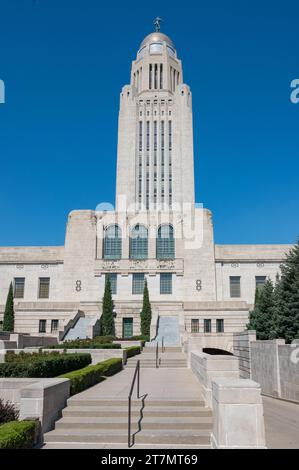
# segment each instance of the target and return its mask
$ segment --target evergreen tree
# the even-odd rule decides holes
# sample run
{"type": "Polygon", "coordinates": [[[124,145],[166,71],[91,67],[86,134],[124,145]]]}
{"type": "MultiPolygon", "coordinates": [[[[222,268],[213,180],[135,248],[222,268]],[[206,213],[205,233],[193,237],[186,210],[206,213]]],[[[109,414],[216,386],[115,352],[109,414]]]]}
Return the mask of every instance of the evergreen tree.
{"type": "Polygon", "coordinates": [[[249,312],[249,322],[246,326],[248,330],[256,330],[256,320],[258,309],[258,305],[260,294],[260,288],[256,287],[255,292],[254,309],[249,312]]]}
{"type": "Polygon", "coordinates": [[[3,326],[3,331],[13,332],[14,330],[14,306],[13,291],[13,287],[11,282],[10,285],[7,297],[5,309],[4,313],[3,326]]]}
{"type": "Polygon", "coordinates": [[[275,339],[279,337],[278,330],[279,306],[278,308],[281,289],[281,287],[279,275],[277,273],[276,277],[276,281],[273,293],[273,310],[271,322],[270,333],[269,339],[275,339]]]}
{"type": "Polygon", "coordinates": [[[270,333],[272,329],[273,316],[274,302],[274,287],[272,282],[269,278],[263,287],[260,291],[258,303],[258,311],[256,319],[256,325],[257,339],[261,340],[265,340],[270,339],[270,333]]]}
{"type": "Polygon", "coordinates": [[[109,276],[107,276],[105,284],[105,289],[102,304],[101,328],[101,334],[105,336],[114,335],[115,330],[113,310],[113,303],[111,289],[111,285],[109,276]]]}
{"type": "Polygon", "coordinates": [[[149,293],[147,284],[147,280],[145,279],[143,294],[143,305],[141,313],[141,334],[145,336],[150,337],[151,316],[152,316],[151,311],[151,306],[149,298],[149,293]]]}
{"type": "Polygon", "coordinates": [[[254,309],[250,314],[250,321],[248,325],[248,329],[252,329],[256,330],[257,339],[262,340],[270,339],[271,334],[273,329],[273,320],[274,298],[274,289],[272,281],[269,278],[262,289],[256,289],[255,301],[255,305],[254,309]]]}
{"type": "Polygon", "coordinates": [[[276,297],[275,312],[276,312],[277,332],[280,338],[284,338],[288,344],[294,339],[299,337],[299,238],[296,245],[290,251],[281,267],[281,278],[279,284],[279,291],[276,297]]]}

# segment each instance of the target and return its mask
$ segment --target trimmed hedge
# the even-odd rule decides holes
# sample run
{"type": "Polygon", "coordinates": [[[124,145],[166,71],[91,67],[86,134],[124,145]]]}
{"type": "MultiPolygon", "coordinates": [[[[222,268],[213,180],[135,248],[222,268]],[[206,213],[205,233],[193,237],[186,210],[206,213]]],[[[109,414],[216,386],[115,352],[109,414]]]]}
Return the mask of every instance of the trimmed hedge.
{"type": "Polygon", "coordinates": [[[0,426],[0,449],[28,449],[33,447],[34,445],[36,429],[38,422],[36,421],[31,421],[12,421],[4,424],[0,426]]]}
{"type": "Polygon", "coordinates": [[[19,412],[15,405],[9,401],[5,401],[0,398],[0,425],[4,424],[11,421],[17,421],[19,417],[19,412]]]}
{"type": "Polygon", "coordinates": [[[140,354],[141,350],[142,349],[138,346],[133,346],[125,349],[127,354],[127,358],[133,357],[134,356],[140,354]]]}
{"type": "Polygon", "coordinates": [[[78,370],[65,374],[59,376],[59,378],[65,378],[69,379],[71,383],[70,390],[70,394],[74,395],[100,382],[107,376],[111,376],[122,370],[122,360],[119,358],[113,358],[99,363],[95,365],[86,367],[80,370],[78,370]]]}
{"type": "Polygon", "coordinates": [[[62,374],[85,367],[91,363],[91,358],[90,354],[65,354],[45,355],[40,359],[35,359],[30,362],[27,361],[23,362],[9,362],[0,364],[0,377],[25,377],[44,378],[55,377],[62,374]]]}
{"type": "Polygon", "coordinates": [[[117,343],[93,343],[79,342],[73,341],[75,342],[68,342],[58,345],[53,346],[52,348],[55,349],[64,349],[62,350],[71,349],[121,349],[121,345],[117,343]]]}
{"type": "Polygon", "coordinates": [[[17,354],[13,351],[8,351],[5,355],[5,362],[8,363],[18,363],[31,362],[37,360],[39,360],[50,357],[53,358],[54,355],[55,359],[60,353],[55,351],[51,352],[42,352],[42,351],[30,353],[26,353],[23,351],[17,354]]]}

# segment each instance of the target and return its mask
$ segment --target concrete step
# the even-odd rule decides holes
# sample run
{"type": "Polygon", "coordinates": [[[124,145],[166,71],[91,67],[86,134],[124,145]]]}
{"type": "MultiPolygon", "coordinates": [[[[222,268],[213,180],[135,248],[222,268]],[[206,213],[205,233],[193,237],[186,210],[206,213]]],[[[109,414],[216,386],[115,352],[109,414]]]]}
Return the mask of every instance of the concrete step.
{"type": "MultiPolygon", "coordinates": [[[[81,406],[83,407],[75,406],[77,407],[67,407],[62,412],[62,417],[71,417],[78,418],[83,417],[90,418],[94,417],[105,418],[127,418],[128,414],[128,409],[124,407],[119,407],[112,410],[107,410],[106,408],[81,406]]],[[[148,410],[146,412],[150,414],[152,418],[172,418],[207,417],[212,417],[211,410],[199,407],[186,407],[183,409],[179,409],[176,407],[169,407],[165,408],[157,407],[152,407],[148,410]]],[[[136,408],[132,408],[132,416],[139,417],[141,408],[134,407],[136,408]]],[[[145,407],[142,411],[145,415],[145,407]]]]}
{"type": "MultiPolygon", "coordinates": [[[[48,442],[43,445],[42,449],[50,450],[53,449],[128,449],[127,444],[123,444],[103,443],[91,443],[55,442],[48,442]]],[[[182,444],[181,443],[179,447],[171,444],[135,444],[133,447],[134,451],[136,449],[179,449],[209,449],[212,447],[209,445],[198,445],[194,444],[192,445],[182,444]]]]}
{"type": "MultiPolygon", "coordinates": [[[[82,429],[73,429],[69,430],[65,429],[56,429],[45,434],[44,439],[45,443],[57,442],[62,443],[69,442],[94,443],[127,443],[127,429],[115,431],[115,429],[104,429],[100,430],[82,429]]],[[[143,430],[135,434],[135,444],[171,444],[178,447],[182,444],[210,445],[210,430],[179,430],[143,430]]]]}
{"type": "MultiPolygon", "coordinates": [[[[163,354],[170,353],[168,354],[177,353],[182,353],[182,348],[180,347],[171,347],[169,346],[165,347],[165,349],[163,353],[161,352],[162,346],[160,342],[159,347],[159,351],[163,354]]],[[[155,353],[152,351],[155,351],[155,347],[153,346],[151,347],[147,346],[143,348],[142,353],[142,354],[155,353]]]]}
{"type": "MultiPolygon", "coordinates": [[[[104,407],[105,410],[108,407],[112,407],[113,411],[117,407],[128,407],[128,400],[126,399],[111,400],[103,398],[104,399],[78,399],[74,397],[67,400],[68,407],[82,406],[95,407],[104,407]]],[[[185,400],[175,399],[171,400],[165,399],[155,399],[149,400],[148,398],[145,402],[145,406],[153,408],[160,407],[166,408],[167,407],[175,409],[185,407],[200,408],[205,406],[204,400],[185,400]]],[[[140,407],[141,403],[141,399],[134,399],[131,401],[132,407],[140,407]]]]}
{"type": "MultiPolygon", "coordinates": [[[[141,430],[149,429],[166,430],[180,429],[185,430],[189,429],[202,430],[202,429],[211,430],[212,424],[212,417],[152,417],[144,416],[140,422],[141,430]]],[[[64,417],[55,423],[55,429],[91,429],[95,430],[102,429],[127,429],[128,425],[127,417],[64,417]]],[[[139,420],[134,418],[132,425],[133,428],[137,428],[139,420]]]]}

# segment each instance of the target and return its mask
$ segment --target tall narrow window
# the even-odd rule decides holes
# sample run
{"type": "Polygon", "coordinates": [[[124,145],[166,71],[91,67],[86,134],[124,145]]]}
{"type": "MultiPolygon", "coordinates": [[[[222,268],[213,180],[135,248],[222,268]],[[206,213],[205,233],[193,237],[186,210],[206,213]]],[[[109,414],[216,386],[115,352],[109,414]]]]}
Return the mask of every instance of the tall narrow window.
{"type": "Polygon", "coordinates": [[[152,89],[152,67],[153,69],[152,64],[150,64],[149,69],[149,89],[152,89]]]}
{"type": "Polygon", "coordinates": [[[173,150],[172,149],[172,121],[169,121],[168,123],[169,139],[169,151],[173,150]]]}
{"type": "Polygon", "coordinates": [[[51,333],[54,333],[58,331],[59,324],[59,320],[55,319],[51,320],[51,333]]]}
{"type": "Polygon", "coordinates": [[[230,297],[233,298],[239,298],[241,295],[240,276],[230,276],[230,297]]]}
{"type": "Polygon", "coordinates": [[[207,333],[211,333],[211,319],[204,319],[204,332],[207,333]]]}
{"type": "Polygon", "coordinates": [[[160,226],[158,230],[157,245],[156,249],[157,253],[157,259],[175,259],[175,250],[174,233],[173,226],[165,224],[160,226]]]}
{"type": "Polygon", "coordinates": [[[165,149],[164,144],[165,144],[164,137],[164,130],[165,132],[164,125],[164,121],[161,121],[161,164],[164,165],[164,147],[165,149]]]}
{"type": "Polygon", "coordinates": [[[105,283],[108,278],[109,278],[110,282],[111,289],[111,293],[112,295],[116,295],[117,293],[117,273],[107,273],[105,276],[105,283]]]}
{"type": "Polygon", "coordinates": [[[142,121],[139,121],[139,150],[141,153],[142,149],[142,121]]]}
{"type": "Polygon", "coordinates": [[[222,319],[216,319],[216,332],[219,333],[223,333],[224,331],[224,320],[222,319]]]}
{"type": "Polygon", "coordinates": [[[157,121],[154,121],[154,150],[156,153],[157,149],[157,121]]]}
{"type": "Polygon", "coordinates": [[[150,123],[148,120],[146,123],[146,150],[149,151],[150,149],[150,123]]]}
{"type": "Polygon", "coordinates": [[[172,294],[172,274],[170,273],[161,273],[160,276],[160,294],[172,294]]]}
{"type": "Polygon", "coordinates": [[[266,276],[256,276],[255,278],[256,284],[256,288],[260,290],[261,289],[265,286],[266,280],[266,276]]]}
{"type": "Polygon", "coordinates": [[[39,333],[46,333],[46,320],[39,320],[39,333]]]}
{"type": "Polygon", "coordinates": [[[143,294],[144,287],[145,277],[144,273],[133,273],[132,282],[132,294],[143,294]]]}
{"type": "Polygon", "coordinates": [[[160,89],[163,89],[163,64],[160,64],[160,89]]]}
{"type": "Polygon", "coordinates": [[[50,278],[46,278],[42,277],[44,278],[39,278],[39,291],[38,296],[40,299],[44,299],[49,298],[49,292],[50,282],[50,278]]]}
{"type": "Polygon", "coordinates": [[[191,333],[199,333],[199,319],[191,319],[191,333]]]}
{"type": "Polygon", "coordinates": [[[23,298],[24,296],[25,278],[15,278],[14,281],[14,298],[23,298]]]}
{"type": "Polygon", "coordinates": [[[158,64],[155,64],[154,67],[154,89],[157,89],[158,87],[158,64]]]}
{"type": "Polygon", "coordinates": [[[121,259],[122,253],[122,245],[121,228],[117,225],[111,225],[106,227],[104,231],[104,259],[121,259]]]}
{"type": "Polygon", "coordinates": [[[146,259],[148,256],[148,230],[144,225],[138,224],[131,230],[130,241],[130,259],[146,259]]]}

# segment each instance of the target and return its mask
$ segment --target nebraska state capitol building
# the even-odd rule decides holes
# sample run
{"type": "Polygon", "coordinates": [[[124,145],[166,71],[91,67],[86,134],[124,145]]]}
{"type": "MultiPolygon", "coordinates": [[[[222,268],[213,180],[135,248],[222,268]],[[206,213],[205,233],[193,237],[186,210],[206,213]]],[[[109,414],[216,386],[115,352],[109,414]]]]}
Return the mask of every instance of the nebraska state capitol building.
{"type": "Polygon", "coordinates": [[[189,335],[202,338],[203,346],[230,349],[233,332],[242,331],[248,322],[248,312],[253,303],[256,286],[262,286],[269,276],[274,282],[281,262],[291,245],[215,245],[211,211],[195,205],[194,188],[192,98],[190,87],[183,82],[183,69],[174,44],[168,36],[157,31],[145,37],[132,64],[130,84],[124,86],[120,95],[116,192],[116,211],[98,211],[88,210],[72,211],[68,217],[64,246],[38,247],[0,247],[0,322],[2,318],[9,286],[13,280],[15,300],[15,331],[20,332],[59,335],[60,338],[83,337],[97,333],[106,276],[110,274],[115,308],[116,336],[132,336],[140,333],[140,316],[144,279],[147,279],[153,315],[151,328],[154,337],[159,318],[169,316],[177,323],[181,339],[189,335]]]}

